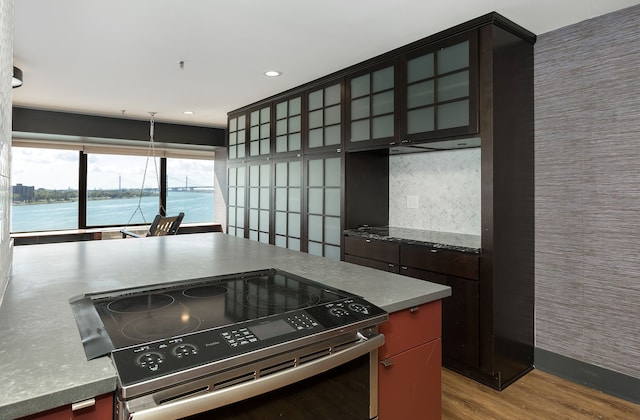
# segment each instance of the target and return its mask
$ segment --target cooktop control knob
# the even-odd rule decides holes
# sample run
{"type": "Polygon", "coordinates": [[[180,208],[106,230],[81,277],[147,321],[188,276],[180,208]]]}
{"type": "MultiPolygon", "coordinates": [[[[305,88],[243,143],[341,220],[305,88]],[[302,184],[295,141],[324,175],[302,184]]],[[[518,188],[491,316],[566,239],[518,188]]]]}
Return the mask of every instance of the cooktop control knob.
{"type": "Polygon", "coordinates": [[[341,317],[348,316],[349,314],[349,312],[345,309],[343,307],[339,307],[338,306],[331,308],[329,311],[330,314],[336,317],[341,317]]]}
{"type": "Polygon", "coordinates": [[[194,355],[198,354],[198,350],[196,346],[189,344],[182,344],[178,346],[176,346],[173,350],[173,354],[178,358],[182,358],[187,356],[194,355]]]}
{"type": "Polygon", "coordinates": [[[367,315],[370,313],[369,308],[369,307],[360,303],[352,303],[350,304],[349,305],[349,309],[354,310],[352,311],[367,315]]]}
{"type": "Polygon", "coordinates": [[[151,371],[155,371],[159,369],[160,365],[164,362],[163,356],[159,353],[153,352],[149,352],[151,353],[146,353],[140,356],[137,361],[138,366],[143,368],[147,368],[151,371]]]}

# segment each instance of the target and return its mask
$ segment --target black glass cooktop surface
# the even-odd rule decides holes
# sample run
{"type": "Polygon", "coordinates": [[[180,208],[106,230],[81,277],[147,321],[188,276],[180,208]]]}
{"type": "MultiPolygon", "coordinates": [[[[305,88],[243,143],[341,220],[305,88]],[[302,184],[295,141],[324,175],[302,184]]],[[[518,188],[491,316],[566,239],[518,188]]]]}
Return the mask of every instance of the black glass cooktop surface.
{"type": "Polygon", "coordinates": [[[108,354],[112,350],[242,322],[333,302],[353,295],[277,269],[269,269],[237,274],[204,278],[150,286],[83,295],[70,300],[78,325],[88,359],[108,354]]]}

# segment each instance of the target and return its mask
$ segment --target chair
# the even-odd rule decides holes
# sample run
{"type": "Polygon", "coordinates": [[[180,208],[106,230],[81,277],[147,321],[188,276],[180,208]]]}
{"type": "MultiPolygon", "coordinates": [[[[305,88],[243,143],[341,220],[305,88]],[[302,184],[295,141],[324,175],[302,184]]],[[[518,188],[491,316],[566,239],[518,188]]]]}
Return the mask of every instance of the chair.
{"type": "MultiPolygon", "coordinates": [[[[153,236],[160,236],[173,235],[177,234],[180,225],[184,216],[184,212],[180,212],[177,216],[166,216],[156,215],[150,227],[148,233],[144,236],[148,237],[153,236]]],[[[123,239],[129,236],[138,238],[145,237],[125,229],[121,230],[123,239]]]]}

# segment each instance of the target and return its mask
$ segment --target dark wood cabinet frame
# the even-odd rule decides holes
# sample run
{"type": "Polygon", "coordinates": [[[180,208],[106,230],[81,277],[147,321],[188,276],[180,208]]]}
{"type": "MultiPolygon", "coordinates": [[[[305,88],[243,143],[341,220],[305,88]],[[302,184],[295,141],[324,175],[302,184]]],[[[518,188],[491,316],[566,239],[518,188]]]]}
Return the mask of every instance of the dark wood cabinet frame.
{"type": "MultiPolygon", "coordinates": [[[[481,147],[481,247],[477,281],[448,275],[442,278],[428,274],[433,281],[448,284],[460,294],[451,300],[453,306],[463,306],[465,302],[477,319],[468,318],[469,343],[478,342],[461,352],[442,355],[446,366],[497,389],[503,389],[533,368],[534,314],[534,248],[533,45],[537,39],[535,35],[496,13],[490,13],[447,30],[362,62],[324,77],[230,112],[230,117],[262,107],[269,103],[299,94],[303,96],[303,124],[305,128],[306,93],[333,83],[342,83],[342,130],[344,146],[333,151],[342,155],[342,228],[356,228],[361,225],[382,226],[389,224],[389,188],[388,181],[390,140],[410,142],[435,148],[456,148],[460,140],[475,137],[471,145],[481,147]],[[458,42],[464,39],[470,39],[470,125],[466,127],[443,130],[432,135],[407,136],[403,129],[405,109],[404,77],[406,59],[435,48],[458,42]],[[381,68],[390,64],[395,64],[394,123],[395,139],[383,139],[350,146],[346,137],[349,129],[349,81],[351,77],[381,68]],[[458,280],[473,281],[472,285],[458,280]]],[[[302,147],[302,161],[323,155],[302,147]]],[[[306,208],[303,208],[303,232],[306,232],[306,208]]],[[[303,146],[306,142],[307,130],[303,128],[303,146]]],[[[343,238],[341,258],[345,259],[343,238]]],[[[453,321],[445,319],[445,326],[453,321]]],[[[303,183],[303,201],[306,197],[303,183]]]]}

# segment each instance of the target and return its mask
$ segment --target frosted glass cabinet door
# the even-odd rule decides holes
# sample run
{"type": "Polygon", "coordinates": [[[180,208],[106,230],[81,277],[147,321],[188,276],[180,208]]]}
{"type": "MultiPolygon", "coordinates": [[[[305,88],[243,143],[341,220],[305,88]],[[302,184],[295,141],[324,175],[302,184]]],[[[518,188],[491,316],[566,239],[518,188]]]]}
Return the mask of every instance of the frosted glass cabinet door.
{"type": "Polygon", "coordinates": [[[302,97],[298,96],[290,99],[286,99],[275,104],[275,110],[276,128],[275,149],[275,153],[282,153],[298,151],[302,149],[301,139],[302,97]]]}
{"type": "Polygon", "coordinates": [[[300,251],[301,213],[301,203],[300,198],[301,194],[302,176],[301,169],[303,164],[298,160],[292,160],[292,161],[278,162],[274,165],[275,169],[275,210],[274,245],[300,251]]]}
{"type": "Polygon", "coordinates": [[[245,115],[241,115],[229,119],[228,124],[228,156],[229,160],[239,159],[245,157],[246,137],[246,119],[245,115]]]}
{"type": "Polygon", "coordinates": [[[477,41],[476,36],[467,34],[441,44],[431,46],[420,52],[411,53],[407,58],[405,71],[406,85],[403,89],[405,98],[404,133],[401,133],[403,141],[416,141],[458,134],[471,134],[477,131],[477,99],[476,90],[477,58],[473,60],[476,55],[477,41]]]}
{"type": "Polygon", "coordinates": [[[245,201],[245,166],[232,166],[227,168],[228,198],[229,196],[227,218],[227,232],[232,235],[244,237],[244,223],[245,201]]]}
{"type": "Polygon", "coordinates": [[[337,83],[311,92],[307,96],[308,106],[307,125],[308,132],[306,149],[316,151],[321,148],[342,144],[341,126],[342,118],[341,114],[342,110],[341,99],[341,84],[337,83]]]}
{"type": "Polygon", "coordinates": [[[249,114],[249,123],[250,127],[249,132],[249,156],[257,156],[270,154],[271,142],[271,108],[268,106],[254,111],[249,114]]]}
{"type": "Polygon", "coordinates": [[[249,238],[263,242],[269,237],[271,228],[270,223],[270,206],[271,186],[270,182],[271,170],[271,164],[267,163],[265,164],[254,164],[249,167],[249,238]]]}
{"type": "Polygon", "coordinates": [[[351,78],[348,82],[350,88],[348,102],[349,119],[348,130],[348,140],[349,144],[361,142],[370,142],[375,140],[375,144],[388,144],[394,142],[395,130],[395,111],[396,107],[395,100],[395,68],[392,64],[377,70],[351,78]]]}
{"type": "Polygon", "coordinates": [[[311,159],[307,161],[306,211],[307,215],[307,252],[312,254],[340,260],[341,229],[341,180],[342,160],[341,156],[321,159],[311,159]]]}

